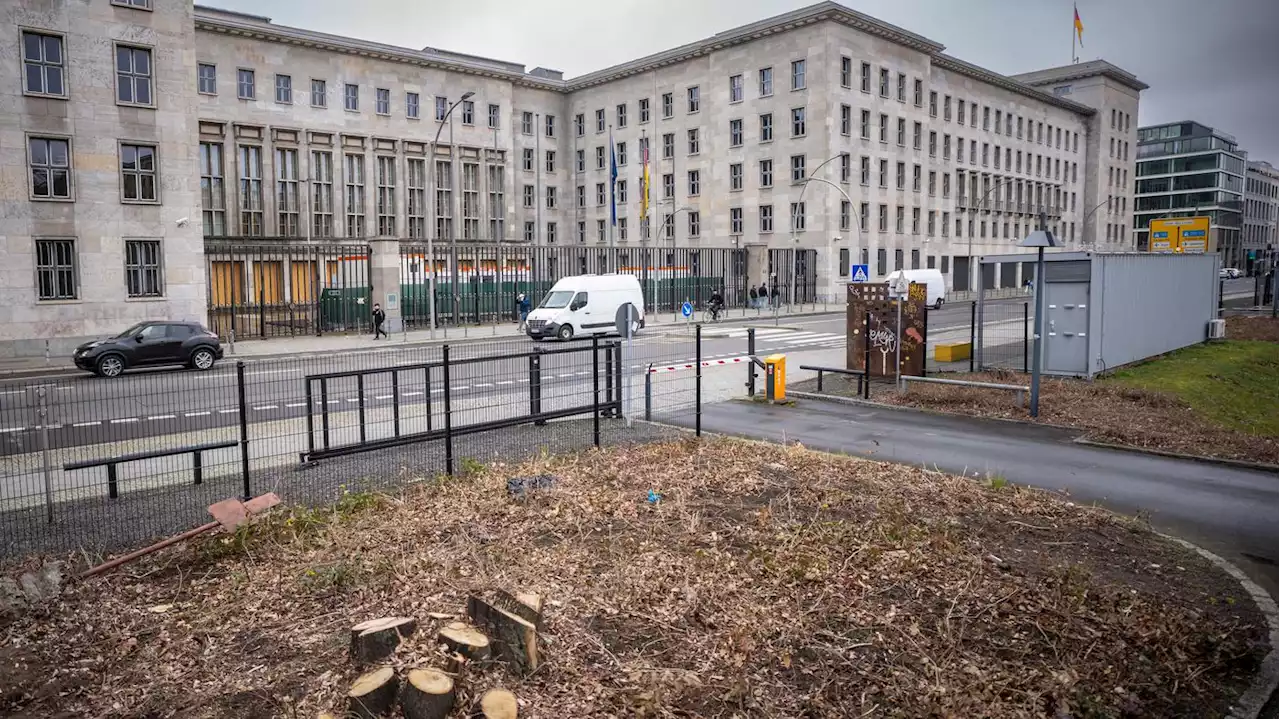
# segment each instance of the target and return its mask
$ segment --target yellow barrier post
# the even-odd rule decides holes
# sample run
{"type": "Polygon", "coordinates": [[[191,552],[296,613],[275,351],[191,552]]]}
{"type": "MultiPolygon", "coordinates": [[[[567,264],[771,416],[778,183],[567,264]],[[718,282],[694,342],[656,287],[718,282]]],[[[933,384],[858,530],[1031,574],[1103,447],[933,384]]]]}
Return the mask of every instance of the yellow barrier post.
{"type": "Polygon", "coordinates": [[[785,389],[785,355],[777,354],[764,358],[766,374],[766,400],[772,403],[785,401],[786,394],[785,389]]]}

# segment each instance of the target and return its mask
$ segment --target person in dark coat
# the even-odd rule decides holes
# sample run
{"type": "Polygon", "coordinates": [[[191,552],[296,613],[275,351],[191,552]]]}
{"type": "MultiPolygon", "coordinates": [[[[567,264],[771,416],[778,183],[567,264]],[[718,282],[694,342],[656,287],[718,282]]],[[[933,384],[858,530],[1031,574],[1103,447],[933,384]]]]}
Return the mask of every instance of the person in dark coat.
{"type": "Polygon", "coordinates": [[[524,331],[527,326],[528,315],[531,310],[531,302],[526,294],[520,293],[517,298],[517,308],[519,320],[518,327],[518,331],[524,331]]]}
{"type": "Polygon", "coordinates": [[[762,308],[767,306],[768,302],[768,288],[763,282],[760,286],[758,293],[759,301],[762,308]]]}
{"type": "Polygon", "coordinates": [[[756,288],[752,286],[749,291],[749,306],[752,308],[756,308],[758,303],[758,292],[756,288]]]}
{"type": "Polygon", "coordinates": [[[774,307],[780,307],[779,296],[779,290],[776,283],[771,292],[771,300],[774,307]]]}
{"type": "Polygon", "coordinates": [[[378,339],[380,335],[386,338],[390,337],[383,328],[386,317],[385,312],[381,309],[380,304],[374,303],[372,314],[372,319],[374,327],[374,340],[378,339]]]}

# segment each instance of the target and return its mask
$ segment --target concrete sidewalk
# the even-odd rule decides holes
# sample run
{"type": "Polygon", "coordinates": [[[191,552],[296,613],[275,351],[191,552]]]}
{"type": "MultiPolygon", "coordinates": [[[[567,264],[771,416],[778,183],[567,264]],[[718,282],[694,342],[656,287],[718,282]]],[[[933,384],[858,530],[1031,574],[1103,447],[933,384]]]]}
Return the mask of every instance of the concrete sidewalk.
{"type": "MultiPolygon", "coordinates": [[[[434,333],[426,329],[415,330],[392,334],[388,339],[374,340],[368,333],[313,336],[305,335],[240,341],[233,344],[223,336],[224,360],[293,356],[327,355],[380,350],[398,346],[426,346],[452,343],[517,340],[526,337],[513,321],[501,324],[438,328],[434,333]]],[[[786,319],[845,312],[843,307],[829,307],[818,303],[781,308],[777,311],[730,308],[720,322],[747,325],[756,322],[772,324],[786,319]]],[[[71,357],[51,357],[0,358],[0,378],[20,378],[25,376],[82,372],[72,365],[71,357]]],[[[696,310],[689,320],[669,312],[651,314],[646,319],[646,331],[653,332],[687,330],[691,333],[702,312],[696,310]]]]}

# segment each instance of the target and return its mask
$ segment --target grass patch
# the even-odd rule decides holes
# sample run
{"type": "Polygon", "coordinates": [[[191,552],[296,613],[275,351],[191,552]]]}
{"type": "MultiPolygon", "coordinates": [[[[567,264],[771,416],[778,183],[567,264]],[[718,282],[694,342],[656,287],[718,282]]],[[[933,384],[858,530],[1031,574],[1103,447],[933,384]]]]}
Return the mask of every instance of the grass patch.
{"type": "Polygon", "coordinates": [[[1140,365],[1119,370],[1105,381],[1146,390],[1169,393],[1188,405],[1192,410],[1224,428],[1249,434],[1274,437],[1280,432],[1277,372],[1277,344],[1273,342],[1226,341],[1188,347],[1140,365]]]}

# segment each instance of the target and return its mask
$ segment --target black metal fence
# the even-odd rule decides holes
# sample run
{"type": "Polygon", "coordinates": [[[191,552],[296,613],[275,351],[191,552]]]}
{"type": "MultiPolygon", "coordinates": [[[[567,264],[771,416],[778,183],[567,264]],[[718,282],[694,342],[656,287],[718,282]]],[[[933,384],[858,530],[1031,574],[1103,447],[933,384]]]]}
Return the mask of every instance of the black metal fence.
{"type": "MultiPolygon", "coordinates": [[[[532,455],[670,437],[676,430],[644,419],[694,426],[703,394],[700,333],[691,329],[660,334],[646,331],[630,342],[596,338],[538,345],[526,340],[384,347],[367,351],[220,364],[208,371],[130,371],[112,381],[86,375],[0,383],[0,556],[79,549],[98,551],[134,546],[149,539],[186,530],[208,520],[206,507],[222,499],[276,492],[288,503],[325,503],[344,491],[389,489],[442,474],[464,472],[471,462],[516,461],[532,455]]],[[[726,386],[741,385],[740,375],[718,378],[726,386]]]]}

